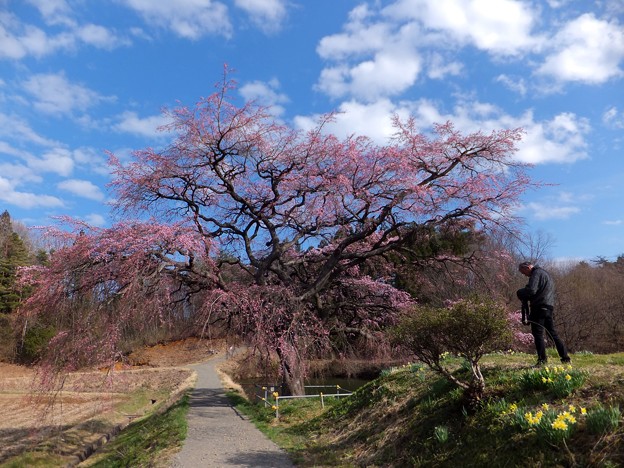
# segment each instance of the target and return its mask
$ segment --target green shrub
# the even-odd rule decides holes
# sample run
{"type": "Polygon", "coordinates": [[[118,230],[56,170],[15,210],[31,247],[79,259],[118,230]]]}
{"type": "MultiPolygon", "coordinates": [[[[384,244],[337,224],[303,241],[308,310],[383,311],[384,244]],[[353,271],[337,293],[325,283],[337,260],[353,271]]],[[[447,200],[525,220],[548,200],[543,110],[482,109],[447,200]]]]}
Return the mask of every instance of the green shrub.
{"type": "Polygon", "coordinates": [[[56,330],[52,326],[36,324],[27,329],[20,347],[18,349],[17,358],[23,362],[32,363],[41,357],[51,339],[55,336],[56,330]]]}
{"type": "Polygon", "coordinates": [[[11,316],[7,314],[0,314],[0,361],[10,361],[14,357],[15,347],[15,336],[11,320],[11,316]]]}
{"type": "Polygon", "coordinates": [[[479,361],[486,353],[501,349],[507,349],[512,339],[512,333],[505,307],[492,300],[476,297],[458,301],[446,308],[417,307],[392,330],[391,337],[394,343],[407,349],[434,371],[440,374],[464,390],[469,404],[476,402],[482,397],[485,383],[479,367],[479,361]],[[455,360],[448,359],[449,355],[463,358],[461,365],[465,376],[467,370],[468,377],[456,374],[451,366],[455,360]]]}

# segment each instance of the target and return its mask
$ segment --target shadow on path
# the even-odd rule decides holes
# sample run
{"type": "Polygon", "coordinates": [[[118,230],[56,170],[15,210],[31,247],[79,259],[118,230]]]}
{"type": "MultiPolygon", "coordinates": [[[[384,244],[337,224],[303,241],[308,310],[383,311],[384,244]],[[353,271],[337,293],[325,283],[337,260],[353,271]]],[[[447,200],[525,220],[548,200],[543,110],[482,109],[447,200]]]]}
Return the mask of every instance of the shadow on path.
{"type": "Polygon", "coordinates": [[[179,468],[221,467],[290,468],[294,465],[285,452],[280,449],[243,416],[234,409],[226,395],[216,371],[216,366],[224,361],[224,357],[218,357],[204,363],[191,366],[198,374],[195,389],[190,393],[187,438],[182,449],[173,460],[172,467],[179,468]]]}
{"type": "Polygon", "coordinates": [[[190,395],[189,403],[191,408],[220,407],[233,407],[223,390],[209,389],[195,389],[190,395]]]}

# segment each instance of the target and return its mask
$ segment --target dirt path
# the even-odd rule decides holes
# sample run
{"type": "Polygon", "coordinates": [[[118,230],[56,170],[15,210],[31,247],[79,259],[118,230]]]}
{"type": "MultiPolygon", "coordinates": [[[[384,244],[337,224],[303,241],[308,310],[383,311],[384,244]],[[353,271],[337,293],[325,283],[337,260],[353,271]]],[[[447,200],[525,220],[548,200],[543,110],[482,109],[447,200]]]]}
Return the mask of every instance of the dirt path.
{"type": "Polygon", "coordinates": [[[225,360],[222,355],[206,362],[189,366],[197,372],[197,381],[190,397],[190,407],[188,417],[188,431],[187,438],[182,449],[173,460],[172,468],[234,467],[275,468],[294,467],[286,453],[279,448],[263,434],[249,421],[231,406],[217,373],[216,367],[225,360]]]}

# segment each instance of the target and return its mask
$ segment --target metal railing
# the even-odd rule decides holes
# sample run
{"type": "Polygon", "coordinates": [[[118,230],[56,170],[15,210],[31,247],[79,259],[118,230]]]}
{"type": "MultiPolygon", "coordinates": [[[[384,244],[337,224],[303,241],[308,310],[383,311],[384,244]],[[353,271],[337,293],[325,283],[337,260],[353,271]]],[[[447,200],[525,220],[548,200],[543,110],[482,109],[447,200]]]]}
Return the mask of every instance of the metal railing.
{"type": "Polygon", "coordinates": [[[262,393],[261,395],[256,394],[257,398],[264,402],[265,407],[271,406],[271,407],[275,412],[275,417],[279,419],[280,400],[314,398],[320,398],[320,402],[323,409],[325,408],[325,397],[343,397],[351,395],[353,392],[342,388],[338,385],[312,385],[304,386],[304,389],[319,388],[331,388],[335,389],[336,393],[331,393],[327,394],[320,392],[317,394],[295,395],[281,395],[276,391],[277,385],[256,385],[256,387],[261,389],[262,393]]]}

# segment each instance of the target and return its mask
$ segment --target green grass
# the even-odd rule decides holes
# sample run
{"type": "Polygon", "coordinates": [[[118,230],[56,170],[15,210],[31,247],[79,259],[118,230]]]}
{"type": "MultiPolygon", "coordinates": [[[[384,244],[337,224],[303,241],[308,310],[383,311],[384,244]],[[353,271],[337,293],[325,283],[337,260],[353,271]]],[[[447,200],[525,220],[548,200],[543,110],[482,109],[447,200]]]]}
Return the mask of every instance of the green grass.
{"type": "MultiPolygon", "coordinates": [[[[459,390],[437,375],[413,365],[394,369],[359,389],[351,396],[333,403],[324,410],[308,400],[292,401],[289,409],[280,407],[281,418],[276,420],[272,411],[233,395],[235,403],[271,438],[290,453],[299,466],[330,466],[439,467],[450,466],[475,467],[624,466],[624,429],[619,409],[624,407],[624,354],[598,355],[581,353],[572,356],[572,370],[565,367],[538,374],[530,366],[534,360],[533,355],[500,353],[487,356],[481,361],[487,386],[485,397],[476,408],[466,408],[459,390]],[[552,376],[553,382],[542,382],[542,376],[552,376]],[[571,384],[563,389],[558,379],[571,384]]],[[[552,364],[559,363],[555,354],[550,354],[552,364]]],[[[456,372],[464,372],[458,360],[456,372]]]]}
{"type": "Polygon", "coordinates": [[[181,400],[161,414],[153,414],[145,418],[132,423],[127,427],[116,437],[87,461],[83,466],[103,468],[128,467],[152,467],[159,466],[159,462],[163,463],[174,450],[181,446],[186,436],[187,426],[186,418],[189,406],[188,396],[184,396],[181,400]]]}
{"type": "Polygon", "coordinates": [[[22,468],[26,467],[33,468],[47,468],[57,466],[64,466],[67,461],[63,456],[40,452],[27,452],[4,463],[0,463],[1,468],[22,468]]]}

